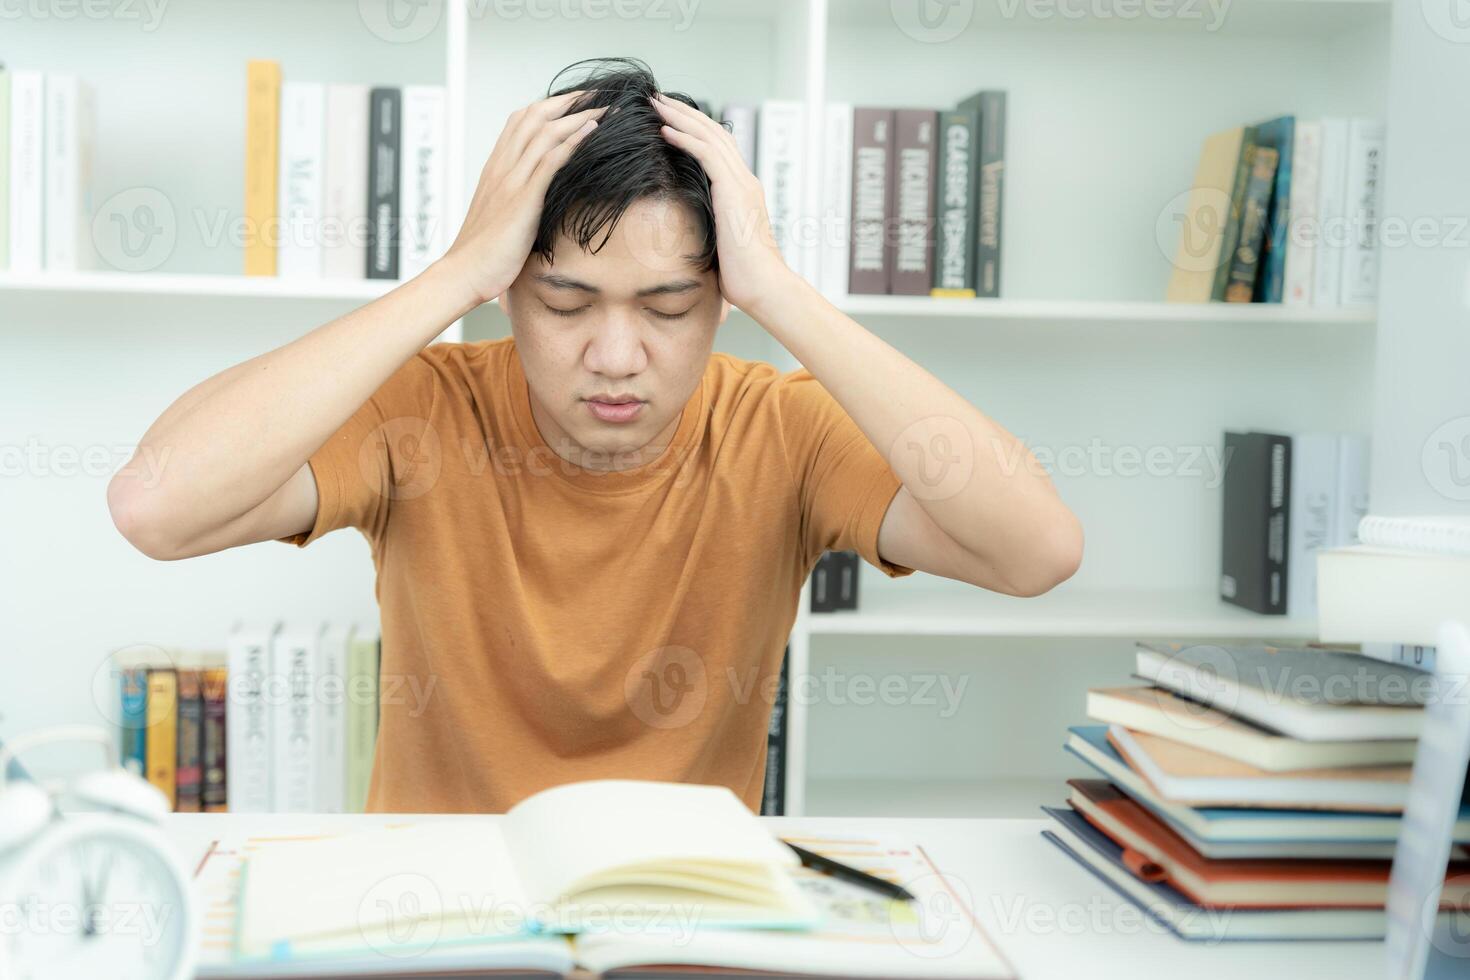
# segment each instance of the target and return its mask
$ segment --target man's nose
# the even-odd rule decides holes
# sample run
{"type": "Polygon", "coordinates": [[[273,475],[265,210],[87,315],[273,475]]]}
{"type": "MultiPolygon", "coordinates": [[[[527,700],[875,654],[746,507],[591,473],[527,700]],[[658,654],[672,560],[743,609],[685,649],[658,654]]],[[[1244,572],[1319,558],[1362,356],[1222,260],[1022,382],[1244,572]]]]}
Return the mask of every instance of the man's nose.
{"type": "Polygon", "coordinates": [[[636,375],[647,367],[647,356],[643,341],[641,324],[635,312],[612,309],[596,328],[585,352],[584,363],[589,371],[611,378],[622,378],[636,375]]]}

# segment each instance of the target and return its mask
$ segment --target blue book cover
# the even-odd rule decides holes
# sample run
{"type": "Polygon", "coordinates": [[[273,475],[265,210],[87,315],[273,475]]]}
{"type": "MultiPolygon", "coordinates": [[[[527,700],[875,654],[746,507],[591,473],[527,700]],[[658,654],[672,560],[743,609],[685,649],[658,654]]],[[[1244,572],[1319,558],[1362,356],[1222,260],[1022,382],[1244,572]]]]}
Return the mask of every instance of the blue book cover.
{"type": "Polygon", "coordinates": [[[122,766],[140,777],[146,774],[147,668],[128,668],[119,672],[121,707],[121,740],[120,759],[122,766]]]}
{"type": "Polygon", "coordinates": [[[1294,135],[1294,116],[1282,116],[1255,126],[1255,145],[1275,148],[1279,155],[1262,259],[1263,265],[1256,281],[1253,302],[1281,303],[1284,289],[1284,268],[1290,216],[1289,207],[1294,135]]]}

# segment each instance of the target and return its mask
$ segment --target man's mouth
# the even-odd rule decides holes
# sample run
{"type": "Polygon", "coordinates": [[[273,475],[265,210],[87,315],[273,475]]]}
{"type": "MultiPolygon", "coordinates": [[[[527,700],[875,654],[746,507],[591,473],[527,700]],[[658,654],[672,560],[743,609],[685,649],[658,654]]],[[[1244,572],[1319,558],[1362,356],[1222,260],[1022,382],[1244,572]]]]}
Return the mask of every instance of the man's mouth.
{"type": "Polygon", "coordinates": [[[646,403],[630,394],[621,394],[606,395],[583,399],[590,412],[600,421],[611,423],[627,423],[637,417],[646,403]]]}

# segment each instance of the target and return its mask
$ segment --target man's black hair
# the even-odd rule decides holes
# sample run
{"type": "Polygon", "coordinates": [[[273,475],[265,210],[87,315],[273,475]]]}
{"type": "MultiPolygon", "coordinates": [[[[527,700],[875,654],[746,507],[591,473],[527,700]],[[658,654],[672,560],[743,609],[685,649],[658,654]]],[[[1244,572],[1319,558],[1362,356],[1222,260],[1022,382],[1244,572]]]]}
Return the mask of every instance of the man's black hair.
{"type": "MultiPolygon", "coordinates": [[[[595,253],[603,246],[628,207],[643,198],[661,198],[688,206],[702,233],[702,249],[690,257],[702,271],[717,269],[715,227],[709,180],[701,165],[689,154],[669,144],[659,132],[664,122],[648,100],[660,91],[648,65],[636,58],[591,58],[563,68],[550,83],[548,95],[584,90],[567,113],[603,106],[609,107],[549,184],[532,252],[550,263],[553,245],[562,232],[584,250],[595,253]]],[[[681,92],[661,93],[697,108],[693,99],[681,92]]]]}

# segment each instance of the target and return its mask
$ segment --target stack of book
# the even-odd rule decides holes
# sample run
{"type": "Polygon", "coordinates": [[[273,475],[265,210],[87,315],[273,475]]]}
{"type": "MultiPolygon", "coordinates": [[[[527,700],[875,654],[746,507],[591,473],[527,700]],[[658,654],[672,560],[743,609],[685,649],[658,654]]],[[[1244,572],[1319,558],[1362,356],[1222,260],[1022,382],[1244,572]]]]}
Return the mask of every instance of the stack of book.
{"type": "Polygon", "coordinates": [[[235,629],[224,652],[125,651],[112,657],[120,702],[120,753],[124,766],[143,776],[164,793],[177,812],[361,812],[364,808],[375,749],[378,722],[380,641],[376,627],[349,627],[331,624],[298,628],[278,625],[235,629]]]}
{"type": "Polygon", "coordinates": [[[248,64],[244,171],[245,275],[408,280],[428,267],[446,249],[446,96],[443,86],[369,87],[365,85],[283,81],[279,62],[259,59],[248,64]]]}
{"type": "Polygon", "coordinates": [[[999,297],[1000,285],[1007,93],[988,89],[962,100],[953,109],[864,107],[845,103],[826,104],[820,121],[821,159],[810,163],[805,159],[806,107],[798,101],[770,100],[757,105],[728,105],[719,117],[731,129],[744,158],[763,185],[774,236],[789,264],[829,295],[860,294],[930,295],[942,297],[999,297]],[[815,228],[803,221],[799,196],[808,166],[819,167],[820,198],[815,228]]]}
{"type": "MultiPolygon", "coordinates": [[[[1431,675],[1348,651],[1266,646],[1223,647],[1141,642],[1134,672],[1149,684],[1091,690],[1086,711],[1095,724],[1070,728],[1065,747],[1101,777],[1069,780],[1069,807],[1043,808],[1053,821],[1043,835],[1128,900],[1186,940],[1382,938],[1391,861],[1398,834],[1431,675]]],[[[1461,810],[1442,907],[1463,907],[1470,898],[1466,842],[1470,840],[1470,806],[1461,810]]]]}
{"type": "Polygon", "coordinates": [[[47,271],[69,272],[94,268],[97,257],[92,231],[92,191],[96,120],[95,93],[87,82],[70,73],[53,73],[0,67],[0,270],[28,273],[47,271]]]}
{"type": "Polygon", "coordinates": [[[1181,234],[1166,297],[1171,302],[1261,302],[1322,308],[1371,306],[1376,302],[1385,132],[1380,120],[1338,118],[1308,121],[1285,115],[1256,125],[1236,127],[1207,137],[1181,219],[1181,234]]]}

